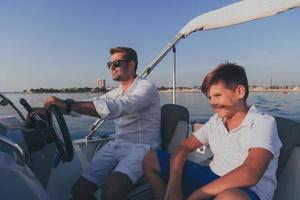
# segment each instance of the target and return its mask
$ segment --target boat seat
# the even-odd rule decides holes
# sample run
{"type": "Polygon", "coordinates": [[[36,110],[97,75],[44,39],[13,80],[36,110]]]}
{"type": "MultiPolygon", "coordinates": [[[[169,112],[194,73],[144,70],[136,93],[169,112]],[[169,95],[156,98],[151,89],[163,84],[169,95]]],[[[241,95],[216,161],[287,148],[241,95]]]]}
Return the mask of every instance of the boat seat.
{"type": "MultiPolygon", "coordinates": [[[[188,155],[188,160],[190,160],[200,165],[205,166],[209,165],[209,164],[213,157],[213,155],[210,149],[209,145],[205,145],[201,147],[192,152],[188,155]]],[[[202,127],[206,122],[202,121],[193,121],[192,120],[191,125],[192,132],[189,133],[189,135],[191,135],[202,127]]]]}
{"type": "Polygon", "coordinates": [[[166,104],[162,106],[161,111],[161,149],[169,152],[169,153],[173,152],[175,148],[183,139],[187,138],[189,129],[189,111],[183,106],[175,104],[166,104]]]}
{"type": "MultiPolygon", "coordinates": [[[[189,111],[183,106],[175,104],[166,104],[161,107],[161,149],[167,151],[171,153],[180,142],[188,136],[189,128],[189,111]]],[[[138,200],[142,199],[145,200],[149,199],[153,199],[152,191],[150,187],[147,183],[143,176],[134,189],[130,193],[127,198],[131,200],[138,200]]]]}
{"type": "Polygon", "coordinates": [[[290,200],[299,200],[300,198],[300,154],[300,124],[291,120],[286,119],[279,117],[275,117],[277,123],[278,133],[283,145],[280,151],[279,162],[278,160],[277,179],[278,183],[277,188],[274,195],[274,200],[279,200],[283,199],[290,200]]]}

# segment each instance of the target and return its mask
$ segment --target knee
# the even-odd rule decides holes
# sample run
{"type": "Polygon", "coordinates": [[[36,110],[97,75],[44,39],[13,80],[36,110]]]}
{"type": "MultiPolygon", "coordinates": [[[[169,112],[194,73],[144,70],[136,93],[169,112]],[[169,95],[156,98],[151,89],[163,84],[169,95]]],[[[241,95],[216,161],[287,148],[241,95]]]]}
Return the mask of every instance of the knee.
{"type": "Polygon", "coordinates": [[[118,200],[125,199],[128,194],[132,189],[133,188],[133,184],[130,178],[125,174],[121,172],[113,172],[107,179],[102,188],[101,197],[102,200],[118,200]]]}
{"type": "Polygon", "coordinates": [[[157,157],[155,151],[151,149],[152,150],[148,151],[144,158],[142,162],[143,169],[145,173],[148,171],[155,171],[159,170],[159,165],[157,157]]]}

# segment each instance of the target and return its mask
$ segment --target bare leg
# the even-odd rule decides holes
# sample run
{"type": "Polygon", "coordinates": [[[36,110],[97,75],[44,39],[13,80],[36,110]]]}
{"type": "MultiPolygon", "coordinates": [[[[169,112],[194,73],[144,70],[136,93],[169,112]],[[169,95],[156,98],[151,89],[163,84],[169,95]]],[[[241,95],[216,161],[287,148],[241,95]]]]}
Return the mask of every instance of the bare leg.
{"type": "Polygon", "coordinates": [[[237,189],[230,189],[223,191],[223,192],[216,196],[215,200],[234,200],[232,199],[237,200],[250,200],[250,199],[246,193],[241,190],[237,189]]]}
{"type": "Polygon", "coordinates": [[[74,200],[95,200],[94,194],[97,190],[98,188],[96,184],[92,182],[81,176],[79,178],[73,186],[72,189],[72,195],[74,200]]]}
{"type": "Polygon", "coordinates": [[[159,200],[163,200],[166,192],[166,185],[165,181],[161,178],[160,174],[161,170],[158,158],[154,150],[150,150],[146,155],[144,158],[143,163],[142,162],[143,166],[144,173],[147,179],[150,184],[153,191],[154,191],[155,199],[159,200]]]}
{"type": "Polygon", "coordinates": [[[128,194],[132,189],[133,188],[133,184],[131,180],[126,174],[119,172],[113,172],[112,175],[109,176],[105,183],[103,187],[102,192],[101,200],[121,200],[126,198],[128,194]]]}

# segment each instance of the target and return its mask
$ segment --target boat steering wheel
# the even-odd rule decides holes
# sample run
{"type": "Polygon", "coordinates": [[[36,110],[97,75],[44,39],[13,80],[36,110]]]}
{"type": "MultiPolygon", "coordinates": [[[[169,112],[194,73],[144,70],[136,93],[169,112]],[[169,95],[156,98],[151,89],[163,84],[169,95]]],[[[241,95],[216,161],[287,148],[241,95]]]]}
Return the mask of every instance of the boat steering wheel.
{"type": "Polygon", "coordinates": [[[39,131],[40,131],[44,132],[45,136],[45,137],[41,139],[41,142],[45,144],[46,141],[46,143],[55,142],[57,149],[62,161],[71,161],[73,158],[73,148],[72,141],[70,136],[69,131],[63,116],[58,106],[54,105],[50,106],[47,113],[46,120],[41,117],[36,113],[35,114],[32,108],[25,99],[21,98],[20,100],[20,104],[27,110],[28,114],[32,114],[31,119],[32,117],[34,122],[33,124],[33,128],[39,131]]]}
{"type": "Polygon", "coordinates": [[[72,141],[70,136],[69,131],[63,116],[59,108],[55,105],[51,105],[49,108],[50,118],[50,126],[53,131],[55,139],[54,141],[56,145],[58,152],[60,155],[63,161],[71,161],[73,158],[73,148],[72,141]]]}

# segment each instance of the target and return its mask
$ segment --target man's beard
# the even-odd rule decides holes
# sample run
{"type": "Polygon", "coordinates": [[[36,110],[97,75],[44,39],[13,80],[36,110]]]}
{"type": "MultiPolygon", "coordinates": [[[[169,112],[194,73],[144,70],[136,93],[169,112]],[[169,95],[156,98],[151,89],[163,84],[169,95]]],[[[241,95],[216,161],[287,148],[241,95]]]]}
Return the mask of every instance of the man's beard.
{"type": "Polygon", "coordinates": [[[119,75],[113,76],[112,74],[112,79],[115,81],[121,81],[122,79],[123,78],[119,75]]]}
{"type": "Polygon", "coordinates": [[[116,76],[118,77],[113,77],[111,78],[115,81],[120,81],[121,80],[120,76],[116,76]]]}

